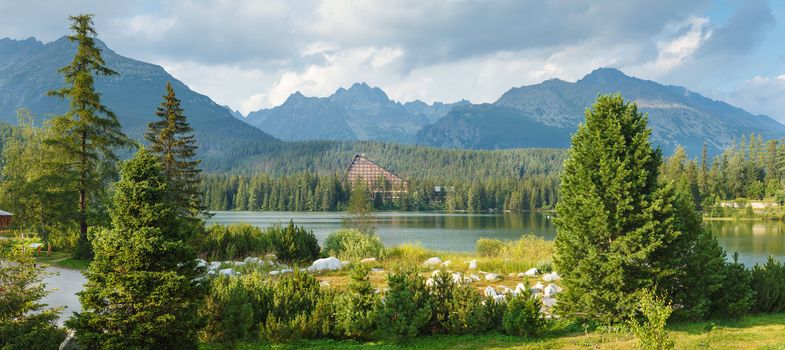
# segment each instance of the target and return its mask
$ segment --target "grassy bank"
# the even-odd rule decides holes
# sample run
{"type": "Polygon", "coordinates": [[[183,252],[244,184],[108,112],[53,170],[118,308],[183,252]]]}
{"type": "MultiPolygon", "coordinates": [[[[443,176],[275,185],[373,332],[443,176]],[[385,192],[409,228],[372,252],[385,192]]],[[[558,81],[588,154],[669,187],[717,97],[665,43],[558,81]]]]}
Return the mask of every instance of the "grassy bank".
{"type": "MultiPolygon", "coordinates": [[[[417,349],[595,349],[634,349],[637,341],[626,332],[611,332],[599,330],[587,332],[561,327],[555,327],[542,336],[530,339],[496,334],[477,336],[437,336],[421,337],[403,345],[386,342],[362,342],[326,340],[308,341],[276,345],[261,343],[244,343],[238,348],[249,350],[254,349],[396,349],[400,348],[417,349]]],[[[766,350],[785,349],[785,314],[748,316],[736,321],[724,321],[680,323],[669,326],[669,333],[676,343],[676,349],[753,349],[766,350]]],[[[207,344],[201,344],[200,349],[211,350],[220,348],[207,344]]]]}
{"type": "Polygon", "coordinates": [[[90,262],[86,260],[73,259],[70,252],[64,251],[51,252],[47,257],[46,252],[41,252],[40,256],[36,257],[36,263],[43,265],[47,265],[64,268],[82,270],[87,268],[90,262]]]}

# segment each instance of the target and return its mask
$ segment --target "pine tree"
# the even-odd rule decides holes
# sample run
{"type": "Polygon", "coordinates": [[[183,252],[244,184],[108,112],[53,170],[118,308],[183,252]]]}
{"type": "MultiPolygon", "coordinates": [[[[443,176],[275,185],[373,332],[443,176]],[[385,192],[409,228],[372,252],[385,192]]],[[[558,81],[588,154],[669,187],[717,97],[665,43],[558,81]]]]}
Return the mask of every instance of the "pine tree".
{"type": "Polygon", "coordinates": [[[75,253],[76,257],[85,258],[91,255],[87,236],[88,228],[88,207],[92,190],[102,188],[102,181],[114,173],[113,163],[118,160],[114,151],[117,147],[131,145],[130,141],[122,131],[120,124],[113,112],[101,103],[99,94],[94,87],[94,75],[109,76],[118,74],[105,65],[100,49],[96,45],[96,32],[93,26],[93,16],[89,14],[68,17],[72,22],[71,28],[75,33],[67,37],[69,41],[77,44],[76,53],[71,63],[58,71],[65,77],[66,86],[58,90],[50,91],[50,95],[68,99],[70,103],[69,110],[64,114],[53,119],[54,136],[49,142],[65,156],[71,158],[69,162],[74,165],[68,170],[78,179],[77,190],[79,197],[79,237],[75,253]]]}
{"type": "MultiPolygon", "coordinates": [[[[167,82],[166,87],[166,93],[161,104],[155,111],[160,120],[150,123],[144,138],[149,142],[151,151],[159,155],[164,172],[170,180],[180,207],[194,218],[205,213],[203,194],[200,189],[201,182],[199,165],[201,161],[195,159],[197,148],[195,137],[177,97],[171,83],[167,82]]],[[[247,207],[247,202],[242,205],[235,205],[243,208],[247,207]]],[[[247,199],[243,196],[240,200],[247,199]]]]}
{"type": "Polygon", "coordinates": [[[670,297],[685,278],[696,278],[684,274],[684,265],[695,259],[696,236],[700,233],[689,221],[693,217],[688,205],[676,200],[676,194],[671,186],[660,186],[657,179],[662,157],[660,151],[652,149],[649,140],[651,130],[647,128],[647,118],[638,112],[636,105],[626,102],[618,95],[600,97],[586,113],[586,121],[574,136],[568,158],[565,163],[556,220],[557,228],[555,264],[563,276],[565,292],[561,294],[557,306],[564,316],[594,319],[606,323],[623,322],[633,315],[641,291],[657,287],[670,297]]]}
{"type": "Polygon", "coordinates": [[[76,331],[77,342],[89,349],[115,349],[138,348],[163,349],[190,349],[196,347],[196,332],[198,328],[197,307],[205,289],[198,277],[204,272],[195,265],[196,254],[188,243],[193,234],[189,218],[183,216],[171,191],[170,184],[155,154],[143,149],[122,166],[121,179],[115,184],[114,205],[110,212],[113,228],[97,235],[93,241],[95,256],[85,274],[88,282],[79,296],[84,311],[75,314],[66,324],[76,331]]]}
{"type": "Polygon", "coordinates": [[[352,188],[352,192],[347,210],[349,216],[343,220],[343,227],[350,229],[355,229],[370,235],[374,234],[376,229],[374,223],[373,207],[370,198],[366,185],[361,181],[358,180],[352,188]]]}

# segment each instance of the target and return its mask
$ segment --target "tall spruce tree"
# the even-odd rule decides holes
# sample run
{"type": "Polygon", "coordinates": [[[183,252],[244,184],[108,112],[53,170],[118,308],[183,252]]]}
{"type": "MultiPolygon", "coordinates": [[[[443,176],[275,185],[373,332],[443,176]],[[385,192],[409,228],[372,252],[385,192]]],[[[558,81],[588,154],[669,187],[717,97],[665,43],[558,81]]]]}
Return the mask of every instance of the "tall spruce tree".
{"type": "Polygon", "coordinates": [[[93,16],[89,14],[69,17],[74,34],[67,37],[69,41],[77,44],[77,50],[71,63],[59,70],[65,80],[66,86],[58,90],[49,91],[50,95],[68,99],[70,104],[66,113],[53,119],[54,136],[49,142],[68,158],[72,166],[69,170],[78,181],[76,190],[79,196],[78,209],[79,236],[75,256],[82,258],[90,257],[91,253],[87,235],[89,222],[88,217],[90,196],[93,190],[102,188],[101,183],[115,172],[113,165],[117,160],[115,148],[130,145],[130,141],[122,131],[120,124],[112,111],[101,103],[99,94],[94,87],[94,75],[109,76],[118,74],[106,66],[95,40],[97,34],[93,26],[93,16]]]}
{"type": "Polygon", "coordinates": [[[161,104],[155,111],[160,120],[150,123],[144,138],[149,142],[151,151],[159,155],[164,173],[170,180],[179,205],[189,216],[196,217],[205,211],[202,191],[200,187],[201,183],[199,166],[200,160],[194,160],[197,148],[195,136],[180,105],[180,101],[176,96],[171,83],[167,82],[166,87],[166,93],[161,104]]]}
{"type": "MultiPolygon", "coordinates": [[[[688,302],[687,295],[676,293],[687,284],[699,289],[690,279],[701,283],[703,276],[688,275],[688,265],[698,262],[711,270],[702,272],[712,276],[705,281],[713,283],[703,295],[688,295],[704,302],[717,285],[724,253],[703,230],[687,195],[676,193],[670,184],[661,187],[658,182],[658,169],[662,161],[661,151],[652,149],[649,140],[651,131],[647,127],[647,118],[638,112],[636,105],[624,101],[620,95],[600,96],[586,114],[586,120],[574,136],[561,180],[560,202],[557,206],[557,228],[555,263],[564,278],[565,292],[561,294],[558,305],[559,311],[563,316],[593,319],[606,323],[623,322],[634,314],[639,295],[644,289],[657,288],[657,292],[674,299],[674,304],[688,302]]],[[[685,305],[685,310],[695,305],[685,305]]],[[[703,317],[705,309],[698,312],[703,317]]]]}
{"type": "Polygon", "coordinates": [[[196,349],[196,332],[198,328],[197,306],[205,290],[198,277],[204,272],[195,263],[196,254],[188,243],[193,233],[186,217],[181,214],[157,155],[143,149],[122,165],[121,180],[115,184],[114,205],[110,211],[113,229],[102,232],[92,240],[95,256],[86,273],[88,282],[79,296],[84,311],[75,314],[66,324],[76,331],[77,342],[89,349],[196,349]]]}

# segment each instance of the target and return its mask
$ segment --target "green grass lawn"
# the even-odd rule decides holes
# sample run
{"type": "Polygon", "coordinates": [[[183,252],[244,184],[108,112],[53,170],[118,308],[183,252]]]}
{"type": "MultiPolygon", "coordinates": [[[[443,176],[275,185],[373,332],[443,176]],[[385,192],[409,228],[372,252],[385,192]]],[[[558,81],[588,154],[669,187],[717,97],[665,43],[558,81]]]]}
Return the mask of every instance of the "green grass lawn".
{"type": "MultiPolygon", "coordinates": [[[[627,333],[619,332],[595,331],[586,333],[579,331],[560,329],[554,329],[539,337],[530,339],[494,334],[475,336],[426,336],[417,338],[406,344],[398,344],[380,341],[374,342],[361,342],[326,340],[305,341],[276,345],[262,343],[242,344],[238,349],[397,349],[401,348],[412,349],[635,349],[636,339],[627,333]]],[[[785,350],[785,313],[768,315],[749,316],[737,321],[725,321],[680,323],[669,326],[669,331],[676,343],[676,349],[742,349],[785,350]]],[[[200,348],[206,350],[220,348],[203,343],[200,348]]]]}
{"type": "Polygon", "coordinates": [[[82,270],[87,268],[90,262],[86,260],[73,259],[70,252],[52,252],[48,257],[45,251],[40,253],[40,256],[36,257],[36,263],[44,265],[48,265],[65,268],[82,270]]]}

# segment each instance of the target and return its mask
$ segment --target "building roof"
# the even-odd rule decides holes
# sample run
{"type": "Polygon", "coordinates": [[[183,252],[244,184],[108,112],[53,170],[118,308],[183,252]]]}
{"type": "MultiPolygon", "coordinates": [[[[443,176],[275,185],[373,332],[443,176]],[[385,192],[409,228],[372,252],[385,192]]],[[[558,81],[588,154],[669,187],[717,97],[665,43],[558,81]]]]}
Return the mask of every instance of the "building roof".
{"type": "Polygon", "coordinates": [[[13,216],[13,214],[2,210],[0,210],[0,216],[13,216]]]}
{"type": "MultiPolygon", "coordinates": [[[[395,181],[399,181],[404,184],[408,183],[404,179],[392,172],[372,161],[365,156],[365,154],[356,154],[352,160],[349,165],[342,181],[349,180],[350,174],[354,166],[363,163],[379,169],[379,174],[387,178],[395,181]]],[[[371,181],[373,179],[366,179],[367,181],[371,181]]]]}

